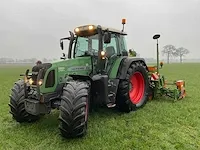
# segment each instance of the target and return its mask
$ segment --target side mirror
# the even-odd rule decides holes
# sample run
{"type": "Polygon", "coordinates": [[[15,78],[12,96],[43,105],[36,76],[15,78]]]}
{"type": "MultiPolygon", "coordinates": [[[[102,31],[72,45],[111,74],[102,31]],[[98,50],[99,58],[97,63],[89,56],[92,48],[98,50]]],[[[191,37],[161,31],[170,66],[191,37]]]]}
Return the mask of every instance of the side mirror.
{"type": "Polygon", "coordinates": [[[109,32],[105,32],[104,35],[104,42],[105,44],[109,44],[111,41],[111,33],[109,32]]]}
{"type": "Polygon", "coordinates": [[[65,53],[62,53],[63,56],[59,59],[64,59],[65,61],[66,58],[65,53]]]}
{"type": "Polygon", "coordinates": [[[64,41],[60,40],[60,46],[62,50],[64,49],[63,42],[64,41]]]}

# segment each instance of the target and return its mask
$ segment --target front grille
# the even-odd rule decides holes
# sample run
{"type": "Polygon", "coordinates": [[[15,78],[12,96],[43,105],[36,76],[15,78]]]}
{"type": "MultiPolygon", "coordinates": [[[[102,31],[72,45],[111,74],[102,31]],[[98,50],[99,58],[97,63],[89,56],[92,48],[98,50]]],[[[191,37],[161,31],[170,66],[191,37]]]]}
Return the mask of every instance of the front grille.
{"type": "Polygon", "coordinates": [[[44,73],[41,78],[42,79],[44,79],[45,71],[46,73],[47,69],[48,69],[53,65],[50,63],[45,63],[43,64],[37,65],[32,68],[32,77],[31,77],[33,81],[33,85],[36,85],[38,73],[39,73],[39,70],[43,68],[44,69],[44,73]]]}
{"type": "Polygon", "coordinates": [[[31,77],[33,81],[32,85],[36,85],[37,78],[38,72],[34,72],[34,75],[32,72],[32,77],[31,77]]]}
{"type": "Polygon", "coordinates": [[[55,70],[51,70],[48,75],[47,78],[45,86],[45,88],[53,87],[55,83],[55,70]]]}

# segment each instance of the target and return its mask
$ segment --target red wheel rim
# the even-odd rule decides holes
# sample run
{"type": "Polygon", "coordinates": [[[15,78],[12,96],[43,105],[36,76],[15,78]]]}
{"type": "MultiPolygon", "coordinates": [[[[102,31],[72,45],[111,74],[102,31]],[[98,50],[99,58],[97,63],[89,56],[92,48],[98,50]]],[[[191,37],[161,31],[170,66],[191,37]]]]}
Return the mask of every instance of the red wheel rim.
{"type": "Polygon", "coordinates": [[[129,95],[130,99],[132,103],[137,104],[141,101],[144,94],[145,86],[145,84],[143,76],[140,72],[135,72],[130,78],[130,84],[131,84],[129,88],[130,88],[129,95]]]}

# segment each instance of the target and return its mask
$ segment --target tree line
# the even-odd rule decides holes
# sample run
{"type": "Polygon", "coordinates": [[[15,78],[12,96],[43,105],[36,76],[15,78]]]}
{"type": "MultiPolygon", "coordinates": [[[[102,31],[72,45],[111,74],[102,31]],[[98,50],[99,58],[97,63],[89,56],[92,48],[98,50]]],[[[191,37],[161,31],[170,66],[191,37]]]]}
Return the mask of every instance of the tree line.
{"type": "MultiPolygon", "coordinates": [[[[183,57],[188,54],[189,54],[189,50],[185,48],[182,47],[178,48],[177,48],[173,45],[167,45],[163,47],[162,54],[166,56],[167,58],[167,63],[169,63],[171,57],[179,57],[181,64],[183,61],[183,57]]],[[[37,63],[35,62],[39,59],[33,58],[21,59],[5,58],[0,58],[0,64],[9,63],[37,63]]],[[[58,60],[59,59],[54,58],[52,59],[48,59],[44,58],[40,61],[45,62],[50,62],[58,60]]],[[[146,58],[147,60],[152,61],[157,61],[155,60],[150,58],[146,58]]],[[[140,54],[136,53],[136,56],[139,57],[140,57],[140,54]]],[[[132,50],[131,48],[130,50],[132,50]]]]}
{"type": "Polygon", "coordinates": [[[170,57],[179,57],[180,63],[184,62],[183,61],[183,57],[188,54],[189,54],[189,50],[183,47],[176,48],[174,45],[169,45],[171,44],[164,46],[162,52],[162,54],[166,56],[167,58],[167,63],[169,63],[170,57]]]}
{"type": "MultiPolygon", "coordinates": [[[[30,64],[28,63],[32,64],[35,64],[39,59],[34,58],[20,59],[6,58],[0,58],[0,64],[11,63],[11,64],[14,63],[25,63],[30,64]]],[[[40,60],[43,62],[51,62],[57,60],[56,58],[52,59],[51,59],[44,58],[40,60]]]]}

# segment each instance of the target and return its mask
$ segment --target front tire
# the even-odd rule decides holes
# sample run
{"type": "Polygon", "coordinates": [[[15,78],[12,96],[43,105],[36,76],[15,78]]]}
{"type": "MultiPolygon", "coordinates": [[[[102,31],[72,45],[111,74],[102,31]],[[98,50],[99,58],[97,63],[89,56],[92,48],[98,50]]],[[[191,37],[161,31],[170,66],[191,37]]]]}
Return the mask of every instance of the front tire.
{"type": "Polygon", "coordinates": [[[86,134],[88,117],[89,107],[89,87],[87,83],[86,82],[72,81],[70,82],[69,82],[64,86],[63,91],[61,98],[60,114],[59,118],[60,122],[59,128],[62,136],[66,138],[82,137],[86,134]]]}
{"type": "Polygon", "coordinates": [[[10,100],[10,105],[9,103],[10,109],[10,113],[12,114],[13,118],[14,119],[18,122],[22,123],[23,122],[33,122],[39,119],[39,116],[32,115],[28,113],[25,109],[25,104],[24,104],[26,99],[25,98],[24,80],[21,80],[17,81],[11,91],[10,100]]]}
{"type": "Polygon", "coordinates": [[[117,105],[120,110],[124,112],[129,112],[138,108],[140,108],[145,105],[148,99],[149,84],[148,77],[148,72],[144,63],[142,62],[133,62],[129,67],[125,78],[124,80],[120,80],[120,81],[117,94],[117,105]]]}

